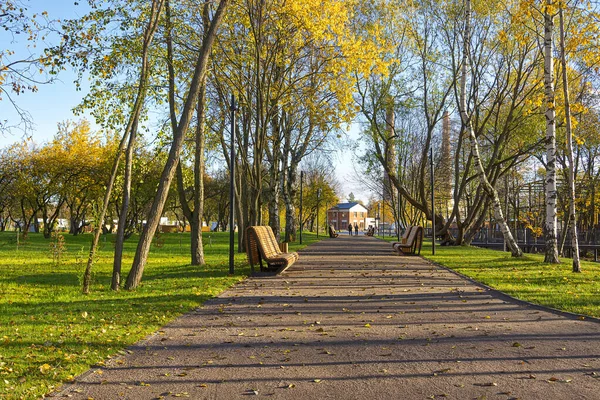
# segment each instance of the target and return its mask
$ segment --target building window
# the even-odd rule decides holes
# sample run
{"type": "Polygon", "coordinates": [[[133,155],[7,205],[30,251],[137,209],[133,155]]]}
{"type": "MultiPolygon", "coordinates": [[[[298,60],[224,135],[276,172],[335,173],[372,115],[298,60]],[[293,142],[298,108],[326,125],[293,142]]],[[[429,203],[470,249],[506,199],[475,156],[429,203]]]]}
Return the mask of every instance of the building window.
{"type": "Polygon", "coordinates": [[[354,212],[354,217],[356,218],[358,213],[356,212],[354,212]]]}

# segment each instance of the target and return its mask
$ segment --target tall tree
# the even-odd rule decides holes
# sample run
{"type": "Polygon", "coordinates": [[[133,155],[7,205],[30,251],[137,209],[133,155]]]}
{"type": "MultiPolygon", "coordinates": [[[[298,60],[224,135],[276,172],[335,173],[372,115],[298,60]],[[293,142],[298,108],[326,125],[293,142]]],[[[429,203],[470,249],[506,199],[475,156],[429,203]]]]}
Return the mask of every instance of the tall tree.
{"type": "MultiPolygon", "coordinates": [[[[204,180],[206,141],[206,76],[202,81],[196,108],[196,127],[192,130],[194,138],[190,140],[193,144],[193,150],[190,151],[192,160],[192,182],[188,185],[184,178],[182,160],[178,164],[176,172],[177,178],[177,191],[183,214],[190,224],[191,236],[191,265],[201,265],[205,264],[202,240],[202,219],[204,211],[204,180]],[[187,200],[189,195],[192,201],[187,200]]],[[[165,23],[167,54],[168,88],[169,109],[171,128],[173,132],[177,129],[176,102],[176,68],[177,62],[174,57],[173,38],[175,32],[170,3],[167,1],[167,12],[165,23]]],[[[187,32],[191,44],[196,47],[196,41],[206,36],[209,21],[210,3],[205,3],[202,7],[201,17],[202,21],[202,31],[197,40],[195,35],[191,35],[186,31],[178,33],[183,37],[187,32]]],[[[187,76],[182,71],[178,71],[180,76],[187,76]]]]}
{"type": "MultiPolygon", "coordinates": [[[[569,95],[568,68],[565,46],[564,5],[559,4],[559,33],[560,53],[562,68],[562,79],[564,100],[565,116],[567,153],[568,163],[568,170],[569,202],[568,225],[571,229],[572,253],[572,268],[573,272],[581,272],[579,253],[578,234],[576,212],[575,172],[575,165],[573,151],[573,137],[571,111],[569,95]]],[[[565,228],[562,235],[566,235],[565,228]]]]}
{"type": "Polygon", "coordinates": [[[134,152],[138,127],[143,105],[145,101],[149,77],[149,55],[150,49],[154,36],[159,24],[159,19],[162,12],[164,0],[153,0],[151,5],[147,24],[142,37],[141,63],[139,72],[138,83],[138,91],[131,111],[130,118],[125,135],[128,136],[128,143],[125,152],[125,171],[123,185],[122,201],[121,210],[118,223],[115,247],[112,278],[111,285],[111,290],[119,290],[121,279],[122,259],[125,237],[125,231],[127,223],[127,215],[130,203],[132,174],[134,152]]]}
{"type": "Polygon", "coordinates": [[[232,163],[228,158],[229,144],[222,140],[223,155],[240,178],[236,184],[236,198],[239,232],[238,243],[243,250],[244,227],[263,223],[263,204],[269,206],[269,218],[275,232],[279,231],[278,211],[280,197],[284,201],[286,209],[286,240],[292,239],[295,232],[295,202],[297,190],[298,166],[305,156],[335,139],[341,123],[349,121],[355,111],[351,104],[352,88],[355,70],[366,75],[378,60],[378,51],[373,44],[356,34],[351,24],[355,3],[328,0],[290,1],[271,1],[240,0],[232,10],[219,43],[221,51],[215,63],[215,77],[211,83],[214,98],[220,102],[219,111],[229,108],[229,89],[234,86],[239,102],[239,130],[236,139],[239,158],[232,163]]]}
{"type": "Polygon", "coordinates": [[[467,106],[466,93],[467,69],[469,64],[470,46],[471,12],[471,0],[466,0],[465,7],[465,28],[463,40],[463,52],[460,85],[460,112],[463,128],[468,136],[471,146],[471,151],[477,172],[481,185],[493,203],[494,212],[496,221],[499,225],[507,245],[510,249],[513,257],[521,257],[523,254],[512,234],[509,227],[504,218],[502,208],[497,190],[490,184],[482,163],[477,140],[471,121],[467,106]]]}
{"type": "Polygon", "coordinates": [[[546,0],[543,7],[544,27],[544,78],[546,111],[545,115],[546,119],[546,176],[545,180],[546,204],[546,217],[544,231],[546,245],[544,261],[550,263],[560,263],[558,256],[557,227],[557,202],[556,167],[556,122],[554,78],[553,46],[554,19],[556,12],[556,7],[553,0],[546,0]]]}
{"type": "Polygon", "coordinates": [[[221,0],[211,20],[196,59],[192,79],[189,86],[177,128],[173,133],[173,139],[168,156],[146,224],[140,238],[137,248],[132,267],[127,278],[125,288],[129,290],[135,289],[140,284],[152,241],[160,220],[172,180],[175,174],[184,138],[190,124],[206,72],[208,62],[216,35],[230,0],[221,0]]]}

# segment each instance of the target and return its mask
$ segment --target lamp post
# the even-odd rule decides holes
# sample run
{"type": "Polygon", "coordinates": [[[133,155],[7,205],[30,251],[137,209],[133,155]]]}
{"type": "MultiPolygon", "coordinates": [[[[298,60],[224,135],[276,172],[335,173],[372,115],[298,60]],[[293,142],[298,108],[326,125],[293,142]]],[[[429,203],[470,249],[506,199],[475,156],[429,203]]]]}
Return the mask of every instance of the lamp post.
{"type": "Polygon", "coordinates": [[[382,220],[382,237],[385,237],[385,179],[383,182],[383,191],[382,204],[381,202],[382,208],[382,212],[381,216],[382,220]]]}
{"type": "Polygon", "coordinates": [[[234,193],[235,187],[235,146],[235,114],[236,110],[235,97],[232,93],[231,98],[230,113],[231,111],[231,129],[230,152],[230,194],[229,198],[230,202],[229,210],[230,216],[229,226],[230,232],[229,255],[229,273],[234,275],[234,240],[235,242],[234,233],[234,207],[235,197],[234,193]]]}
{"type": "Polygon", "coordinates": [[[321,190],[320,187],[317,191],[317,209],[316,216],[317,228],[316,232],[317,240],[319,237],[319,203],[321,194],[321,190]]]}
{"type": "Polygon", "coordinates": [[[430,148],[430,153],[431,185],[431,198],[432,220],[432,255],[435,255],[435,239],[436,235],[435,228],[435,211],[434,202],[435,198],[434,193],[434,175],[433,154],[433,150],[434,149],[430,148]]]}
{"type": "Polygon", "coordinates": [[[299,215],[300,223],[300,231],[299,235],[300,239],[300,244],[302,244],[302,240],[303,222],[303,179],[304,173],[302,170],[300,173],[300,211],[299,215]]]}
{"type": "MultiPolygon", "coordinates": [[[[400,190],[397,190],[397,226],[398,224],[397,229],[398,241],[401,241],[400,225],[401,217],[401,197],[400,190]]],[[[398,160],[397,176],[400,177],[400,164],[401,166],[400,160],[398,160]]]]}
{"type": "Polygon", "coordinates": [[[377,234],[379,235],[380,233],[380,223],[381,219],[380,214],[381,204],[378,204],[378,209],[376,219],[377,234]]]}

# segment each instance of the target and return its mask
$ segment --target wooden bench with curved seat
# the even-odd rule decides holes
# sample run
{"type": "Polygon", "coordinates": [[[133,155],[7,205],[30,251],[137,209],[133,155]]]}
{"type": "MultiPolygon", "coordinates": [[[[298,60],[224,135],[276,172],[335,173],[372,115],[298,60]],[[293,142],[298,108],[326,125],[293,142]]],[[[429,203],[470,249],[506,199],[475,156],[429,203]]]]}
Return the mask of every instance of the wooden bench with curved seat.
{"type": "Polygon", "coordinates": [[[393,245],[393,249],[400,255],[420,255],[423,239],[423,227],[419,226],[412,226],[404,243],[400,242],[395,242],[393,245]]]}
{"type": "Polygon", "coordinates": [[[329,225],[329,237],[332,238],[337,238],[339,235],[336,231],[334,227],[331,225],[329,225]]]}
{"type": "Polygon", "coordinates": [[[270,226],[249,226],[246,231],[246,249],[249,262],[253,272],[255,264],[260,264],[260,271],[270,271],[280,273],[297,261],[299,257],[296,252],[283,252],[270,226]],[[263,260],[266,264],[266,266],[263,265],[263,260]]]}

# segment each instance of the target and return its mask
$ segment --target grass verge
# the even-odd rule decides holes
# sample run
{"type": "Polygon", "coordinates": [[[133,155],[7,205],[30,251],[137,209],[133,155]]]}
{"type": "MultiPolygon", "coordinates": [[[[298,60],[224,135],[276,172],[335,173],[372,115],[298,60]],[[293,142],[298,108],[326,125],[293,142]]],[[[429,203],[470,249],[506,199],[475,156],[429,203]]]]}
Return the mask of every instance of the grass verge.
{"type": "MultiPolygon", "coordinates": [[[[17,242],[15,233],[1,232],[0,237],[0,399],[39,398],[88,369],[93,365],[101,365],[107,358],[158,329],[178,316],[195,308],[246,277],[250,271],[244,254],[235,254],[235,275],[228,274],[228,233],[212,233],[203,235],[207,266],[197,267],[189,265],[189,234],[163,234],[155,239],[141,285],[136,291],[113,292],[109,288],[112,271],[114,236],[104,235],[93,271],[93,282],[90,295],[81,295],[81,280],[91,239],[91,235],[71,236],[64,234],[64,250],[60,253],[60,263],[53,258],[53,242],[38,234],[30,234],[26,240],[17,242]]],[[[123,265],[131,265],[138,237],[132,237],[126,243],[123,265]]],[[[314,234],[304,233],[304,244],[291,243],[290,250],[297,250],[317,240],[314,234]]]]}

